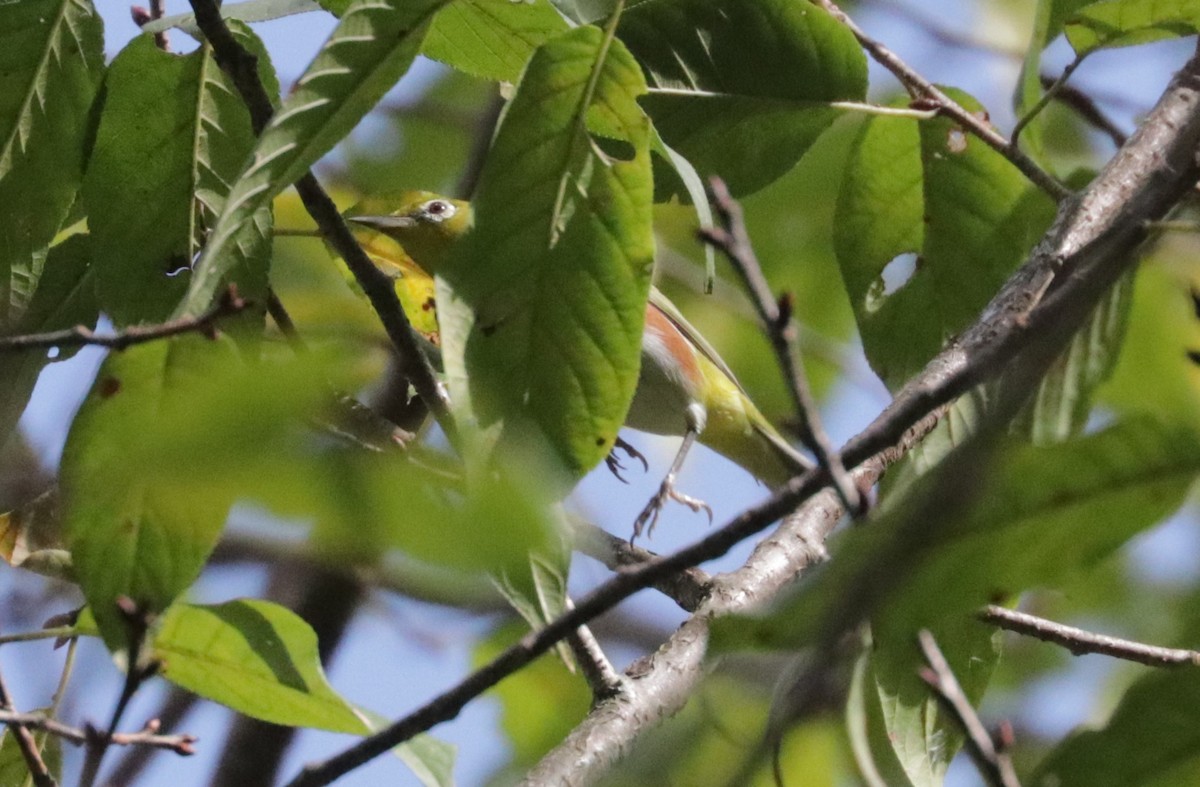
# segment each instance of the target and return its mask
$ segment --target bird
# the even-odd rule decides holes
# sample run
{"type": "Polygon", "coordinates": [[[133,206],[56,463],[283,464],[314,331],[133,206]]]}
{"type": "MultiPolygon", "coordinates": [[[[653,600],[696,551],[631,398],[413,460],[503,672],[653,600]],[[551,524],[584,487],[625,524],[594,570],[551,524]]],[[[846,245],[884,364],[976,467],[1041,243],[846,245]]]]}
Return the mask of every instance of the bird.
{"type": "MultiPolygon", "coordinates": [[[[712,510],[705,502],[676,490],[676,479],[693,444],[699,442],[742,467],[771,488],[779,487],[792,477],[815,467],[813,462],[793,448],[759,411],[718,353],[659,290],[652,286],[646,306],[639,378],[625,422],[629,428],[654,434],[682,437],[682,442],[660,487],[635,520],[632,541],[644,532],[650,537],[661,511],[671,499],[697,512],[706,511],[711,522],[712,510]]],[[[356,225],[368,227],[398,242],[413,264],[431,277],[444,270],[456,242],[472,229],[471,203],[425,191],[408,191],[384,201],[375,200],[370,207],[391,206],[391,211],[367,211],[361,206],[345,212],[347,220],[356,225]]],[[[619,438],[607,464],[620,480],[623,467],[614,452],[619,448],[648,468],[645,458],[629,443],[619,438]]]]}

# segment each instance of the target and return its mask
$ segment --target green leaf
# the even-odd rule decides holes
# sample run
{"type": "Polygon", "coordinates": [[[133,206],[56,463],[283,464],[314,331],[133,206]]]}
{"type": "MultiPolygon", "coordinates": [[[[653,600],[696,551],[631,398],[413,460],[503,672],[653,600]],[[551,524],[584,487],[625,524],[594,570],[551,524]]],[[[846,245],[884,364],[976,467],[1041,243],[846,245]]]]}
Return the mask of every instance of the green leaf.
{"type": "Polygon", "coordinates": [[[1027,432],[1035,443],[1047,443],[1065,439],[1082,431],[1092,409],[1093,395],[1097,388],[1111,376],[1119,358],[1132,304],[1134,276],[1132,272],[1120,280],[1098,306],[1045,376],[1017,422],[1017,428],[1027,432]]]}
{"type": "Polygon", "coordinates": [[[1098,49],[1130,46],[1170,38],[1194,35],[1200,30],[1200,3],[1196,0],[1106,0],[1081,7],[1066,23],[1065,30],[1067,39],[1080,58],[1098,49]]]}
{"type": "MultiPolygon", "coordinates": [[[[591,700],[586,684],[579,676],[570,674],[561,662],[545,654],[491,690],[500,703],[500,726],[511,745],[514,762],[519,766],[529,767],[563,739],[587,714],[591,700]]],[[[485,665],[527,633],[527,628],[518,621],[501,627],[478,645],[472,659],[475,668],[485,665]]]]}
{"type": "MultiPolygon", "coordinates": [[[[1041,81],[1041,60],[1043,51],[1062,31],[1065,22],[1076,10],[1088,4],[1092,0],[1038,0],[1031,40],[1024,59],[1014,99],[1014,113],[1019,118],[1024,117],[1037,103],[1044,93],[1041,81]]],[[[1043,137],[1047,115],[1043,113],[1027,126],[1021,136],[1022,146],[1040,156],[1043,148],[1043,137]]]]}
{"type": "Polygon", "coordinates": [[[361,344],[316,348],[300,358],[286,350],[283,358],[268,356],[257,363],[213,364],[189,383],[186,397],[176,396],[153,417],[153,434],[123,458],[123,467],[163,497],[214,506],[234,499],[256,502],[283,516],[315,522],[312,538],[316,549],[331,562],[375,563],[389,549],[401,549],[408,557],[469,573],[525,571],[530,550],[544,552],[556,534],[556,521],[533,485],[543,477],[523,466],[513,472],[490,475],[464,493],[461,481],[443,472],[414,446],[405,452],[365,452],[358,444],[330,441],[340,433],[321,434],[311,426],[330,422],[327,404],[333,390],[357,390],[366,384],[368,367],[361,344]]]}
{"type": "Polygon", "coordinates": [[[128,646],[128,630],[115,602],[123,596],[133,600],[145,612],[163,611],[195,579],[221,531],[232,497],[183,497],[150,481],[139,460],[156,438],[157,419],[172,410],[185,407],[196,381],[204,379],[227,356],[227,346],[195,337],[145,344],[108,356],[72,425],[60,469],[64,526],[79,581],[107,645],[115,651],[128,646]]]}
{"type": "Polygon", "coordinates": [[[788,171],[838,115],[831,102],[864,100],[867,83],[865,56],[851,33],[817,6],[780,0],[749,3],[738,0],[662,0],[639,4],[624,14],[617,34],[645,69],[651,93],[642,101],[665,141],[691,162],[703,176],[721,175],[736,196],[756,192],[788,171]]]}
{"type": "MultiPolygon", "coordinates": [[[[194,260],[223,207],[231,184],[256,141],[248,114],[233,85],[216,64],[210,48],[204,45],[185,57],[160,51],[149,34],[136,37],[114,60],[106,86],[107,96],[83,190],[94,240],[97,283],[103,308],[119,324],[162,320],[174,310],[188,287],[188,277],[182,274],[194,260]]],[[[270,229],[270,213],[261,210],[248,225],[251,231],[239,236],[238,257],[242,267],[232,276],[244,296],[252,297],[265,291],[270,229]]],[[[269,60],[260,57],[260,70],[269,68],[269,60]]]]}
{"type": "MultiPolygon", "coordinates": [[[[919,676],[919,670],[926,663],[912,635],[900,637],[875,637],[868,655],[869,660],[861,696],[869,730],[868,742],[874,766],[887,776],[885,783],[889,785],[911,784],[917,787],[939,787],[943,782],[947,768],[964,741],[957,721],[947,716],[919,676]]],[[[1000,632],[969,617],[951,617],[933,626],[932,633],[969,700],[975,705],[981,699],[1000,656],[1000,632]]]]}
{"type": "MultiPolygon", "coordinates": [[[[90,328],[96,326],[98,310],[90,261],[90,239],[87,234],[73,236],[50,249],[42,275],[25,312],[11,328],[11,334],[18,335],[41,333],[65,329],[80,325],[90,328]]],[[[39,374],[46,365],[72,357],[79,347],[62,347],[52,356],[46,349],[0,353],[0,446],[12,432],[31,395],[39,374]]]]}
{"type": "Polygon", "coordinates": [[[764,619],[718,622],[719,640],[724,646],[769,645],[794,647],[850,625],[847,614],[870,615],[878,636],[912,636],[918,628],[1029,588],[1058,586],[1102,560],[1135,535],[1160,521],[1180,505],[1200,469],[1200,444],[1192,431],[1141,419],[1129,419],[1099,433],[1048,446],[1011,444],[970,472],[974,487],[964,486],[962,464],[952,456],[939,470],[923,477],[869,527],[850,532],[836,544],[837,558],[799,588],[799,592],[764,619]],[[954,488],[956,500],[946,500],[945,490],[954,488]]]}
{"type": "Polygon", "coordinates": [[[0,326],[19,317],[34,291],[46,249],[68,215],[78,189],[82,173],[90,110],[104,66],[102,21],[89,0],[24,0],[0,4],[0,52],[4,52],[0,76],[0,326]]]}
{"type": "MultiPolygon", "coordinates": [[[[229,20],[238,20],[245,23],[268,21],[292,15],[321,10],[322,6],[313,0],[248,0],[238,3],[225,3],[220,6],[220,17],[229,20]]],[[[202,39],[202,35],[195,22],[195,16],[191,12],[163,17],[142,26],[141,30],[145,33],[155,33],[164,32],[172,28],[178,28],[198,39],[202,39]]]]}
{"type": "Polygon", "coordinates": [[[499,81],[516,82],[534,50],[554,36],[567,30],[567,24],[548,0],[458,0],[436,15],[421,53],[471,75],[499,81]]]}
{"type": "Polygon", "coordinates": [[[340,22],[275,114],[259,139],[252,156],[233,188],[194,272],[186,297],[176,314],[196,316],[206,310],[222,279],[239,261],[236,247],[249,226],[277,194],[302,176],[322,156],[334,147],[406,72],[420,48],[433,17],[449,0],[358,0],[347,9],[340,22]]]}
{"type": "MultiPolygon", "coordinates": [[[[940,350],[947,338],[956,334],[972,322],[1054,217],[1054,204],[996,152],[963,133],[953,122],[939,119],[918,124],[908,118],[870,117],[862,126],[845,176],[834,221],[835,249],[870,364],[891,389],[902,384],[940,350]],[[912,274],[896,285],[906,262],[912,274]]],[[[962,93],[950,92],[970,110],[980,107],[962,93]]]]}
{"type": "Polygon", "coordinates": [[[458,247],[439,286],[438,303],[450,394],[465,421],[497,434],[507,449],[524,451],[527,441],[546,442],[572,475],[581,476],[608,454],[637,384],[643,319],[654,250],[651,222],[652,179],[649,156],[649,123],[635,100],[645,92],[640,70],[621,44],[594,27],[580,27],[554,39],[536,52],[509,106],[482,173],[475,207],[476,227],[458,247]]]}
{"type": "Polygon", "coordinates": [[[316,635],[300,617],[280,606],[263,600],[245,599],[214,605],[175,604],[167,612],[151,643],[153,657],[159,661],[161,674],[172,683],[251,717],[277,724],[362,734],[370,731],[348,703],[330,687],[321,668],[316,635]]]}
{"type": "Polygon", "coordinates": [[[1189,352],[1200,351],[1200,328],[1189,291],[1193,256],[1184,248],[1173,250],[1168,244],[1138,267],[1125,347],[1111,379],[1099,392],[1100,400],[1108,407],[1125,414],[1148,413],[1167,421],[1192,424],[1200,429],[1200,371],[1188,357],[1189,352]]]}
{"type": "Polygon", "coordinates": [[[1031,784],[1055,784],[1061,787],[1117,787],[1121,785],[1185,785],[1194,783],[1200,758],[1200,728],[1195,723],[1196,709],[1200,704],[1200,672],[1193,667],[1183,667],[1176,670],[1151,671],[1128,688],[1107,724],[1101,729],[1083,731],[1069,737],[1048,755],[1038,768],[1031,784]]]}
{"type": "MultiPolygon", "coordinates": [[[[420,734],[393,748],[393,753],[406,764],[424,787],[454,787],[453,768],[457,752],[456,746],[425,734],[420,734]]],[[[391,719],[358,706],[357,712],[368,724],[373,732],[387,728],[391,719]]]]}

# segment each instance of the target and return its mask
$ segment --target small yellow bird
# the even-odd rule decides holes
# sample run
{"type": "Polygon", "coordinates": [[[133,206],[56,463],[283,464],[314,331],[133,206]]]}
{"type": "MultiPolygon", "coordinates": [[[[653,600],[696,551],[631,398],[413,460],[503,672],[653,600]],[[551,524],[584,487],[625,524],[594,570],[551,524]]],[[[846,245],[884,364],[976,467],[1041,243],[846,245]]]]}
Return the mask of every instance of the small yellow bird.
{"type": "MultiPolygon", "coordinates": [[[[667,499],[677,500],[695,511],[710,510],[704,502],[675,491],[673,484],[692,443],[698,441],[731,460],[773,488],[814,465],[800,454],[774,429],[748,397],[722,359],[664,295],[652,287],[645,315],[639,380],[625,425],[649,433],[683,437],[683,442],[661,487],[635,522],[634,537],[649,523],[650,531],[667,499]]],[[[430,274],[437,274],[446,263],[455,242],[471,229],[472,213],[469,203],[426,192],[411,191],[389,201],[394,209],[373,214],[358,208],[347,212],[347,219],[397,241],[415,264],[430,274]]],[[[645,463],[640,454],[622,440],[616,445],[645,463]]],[[[608,464],[615,474],[620,466],[612,456],[608,464]]]]}

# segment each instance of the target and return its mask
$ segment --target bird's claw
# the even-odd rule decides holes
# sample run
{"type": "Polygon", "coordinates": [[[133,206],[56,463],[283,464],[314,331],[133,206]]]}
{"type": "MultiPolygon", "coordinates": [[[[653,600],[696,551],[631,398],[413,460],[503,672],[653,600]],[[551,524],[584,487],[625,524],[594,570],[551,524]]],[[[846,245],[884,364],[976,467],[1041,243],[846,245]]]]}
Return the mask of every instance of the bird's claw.
{"type": "Polygon", "coordinates": [[[643,466],[644,472],[648,472],[649,468],[646,458],[630,444],[618,436],[615,440],[613,447],[605,459],[606,466],[618,480],[624,483],[629,483],[621,474],[625,467],[617,456],[617,449],[623,450],[628,457],[640,461],[643,466]]]}
{"type": "Polygon", "coordinates": [[[673,478],[666,478],[657,492],[650,500],[635,521],[630,543],[631,547],[645,529],[647,537],[651,536],[662,510],[670,499],[687,506],[694,514],[703,511],[707,514],[710,526],[714,518],[713,509],[704,501],[679,492],[674,487],[673,478]]]}

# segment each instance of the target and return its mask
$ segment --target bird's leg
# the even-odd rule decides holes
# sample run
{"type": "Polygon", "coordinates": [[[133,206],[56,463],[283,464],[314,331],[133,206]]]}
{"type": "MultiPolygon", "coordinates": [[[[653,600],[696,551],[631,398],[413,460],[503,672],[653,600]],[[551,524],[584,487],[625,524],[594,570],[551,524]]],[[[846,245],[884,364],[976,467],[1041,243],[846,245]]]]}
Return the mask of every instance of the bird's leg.
{"type": "Polygon", "coordinates": [[[617,436],[615,440],[613,448],[605,459],[605,463],[614,476],[623,483],[629,483],[621,474],[625,467],[617,456],[618,448],[630,458],[638,460],[643,466],[644,473],[649,471],[649,466],[645,457],[628,442],[617,436]]]}
{"type": "Polygon", "coordinates": [[[675,481],[688,452],[697,439],[703,426],[703,415],[698,419],[689,418],[689,426],[683,437],[683,441],[662,484],[635,521],[633,534],[630,540],[631,545],[645,527],[647,536],[651,535],[662,509],[668,500],[674,500],[685,505],[694,512],[706,511],[711,525],[713,514],[711,507],[703,501],[680,493],[674,487],[675,481]]]}

